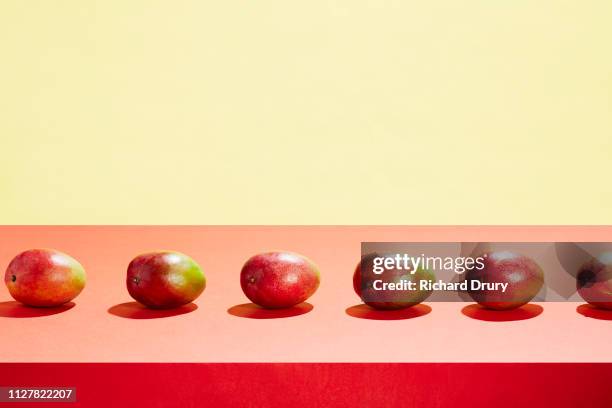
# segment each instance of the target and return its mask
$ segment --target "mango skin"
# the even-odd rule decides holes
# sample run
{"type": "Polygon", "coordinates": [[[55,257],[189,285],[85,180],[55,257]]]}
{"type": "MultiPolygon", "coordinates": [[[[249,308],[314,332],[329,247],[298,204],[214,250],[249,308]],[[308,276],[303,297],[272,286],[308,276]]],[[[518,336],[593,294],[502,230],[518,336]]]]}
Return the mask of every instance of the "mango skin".
{"type": "Polygon", "coordinates": [[[126,278],[126,284],[129,294],[138,302],[152,309],[166,309],[175,308],[190,303],[199,297],[206,287],[206,279],[201,268],[193,259],[186,255],[175,251],[158,251],[139,255],[132,260],[128,266],[126,278]]]}
{"type": "Polygon", "coordinates": [[[521,254],[510,251],[490,251],[479,256],[485,257],[484,263],[485,267],[481,271],[474,268],[466,272],[465,279],[469,281],[474,280],[491,283],[509,283],[506,292],[485,290],[477,291],[467,291],[471,298],[485,308],[495,310],[511,310],[523,306],[533,299],[541,289],[544,283],[544,273],[540,266],[532,259],[521,254]]]}
{"type": "Polygon", "coordinates": [[[71,301],[79,295],[85,286],[86,282],[86,274],[82,265],[69,255],[52,249],[30,249],[19,254],[10,262],[5,274],[5,282],[12,297],[19,302],[29,306],[38,307],[56,307],[71,301]]]}
{"type": "Polygon", "coordinates": [[[356,294],[361,298],[364,303],[373,308],[380,310],[395,310],[404,309],[421,303],[427,299],[433,291],[418,290],[408,291],[375,291],[372,283],[376,280],[381,280],[386,283],[400,283],[400,281],[414,281],[418,285],[421,280],[435,281],[435,274],[428,269],[420,268],[413,274],[408,271],[393,268],[386,270],[381,274],[374,274],[373,267],[374,258],[381,257],[394,257],[396,254],[386,254],[372,253],[364,256],[356,268],[353,275],[353,288],[356,294]],[[375,302],[371,299],[377,299],[375,302]]]}
{"type": "Polygon", "coordinates": [[[580,268],[577,275],[577,290],[580,296],[588,303],[598,308],[608,310],[612,310],[612,252],[600,254],[597,258],[593,258],[584,263],[580,268]]]}
{"type": "Polygon", "coordinates": [[[305,301],[316,291],[320,283],[320,273],[316,265],[306,257],[295,253],[275,251],[258,254],[250,258],[244,265],[241,271],[240,280],[242,290],[251,302],[268,309],[279,309],[292,307],[305,301]]]}

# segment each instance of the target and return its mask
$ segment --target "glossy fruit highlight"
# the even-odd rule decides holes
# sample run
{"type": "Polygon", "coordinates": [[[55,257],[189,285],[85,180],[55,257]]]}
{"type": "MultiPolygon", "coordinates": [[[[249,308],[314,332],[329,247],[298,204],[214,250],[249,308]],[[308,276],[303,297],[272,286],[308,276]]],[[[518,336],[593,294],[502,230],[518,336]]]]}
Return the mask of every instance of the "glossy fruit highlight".
{"type": "Polygon", "coordinates": [[[368,305],[376,309],[383,310],[394,310],[407,308],[419,304],[428,298],[431,294],[433,290],[422,290],[418,289],[419,283],[422,280],[434,281],[435,277],[434,273],[430,270],[419,267],[413,275],[409,270],[401,269],[387,269],[380,274],[375,274],[373,266],[374,259],[379,258],[393,258],[396,254],[383,254],[373,253],[364,256],[354,271],[353,280],[353,287],[357,295],[368,305]],[[413,290],[375,290],[374,282],[381,279],[384,284],[393,283],[400,283],[403,281],[411,281],[416,283],[417,289],[413,290]]]}
{"type": "Polygon", "coordinates": [[[36,307],[56,307],[71,301],[82,291],[86,283],[86,276],[85,271],[81,264],[69,255],[50,249],[30,249],[19,254],[10,262],[5,274],[5,282],[12,297],[23,304],[36,307]]]}
{"type": "Polygon", "coordinates": [[[140,255],[133,259],[128,266],[126,282],[129,293],[135,300],[150,308],[157,309],[166,309],[178,307],[192,302],[204,291],[206,284],[206,279],[199,265],[187,255],[172,251],[158,251],[140,255]]]}
{"type": "Polygon", "coordinates": [[[612,310],[612,252],[608,252],[602,254],[596,258],[591,259],[581,266],[577,275],[577,288],[578,292],[583,299],[590,304],[601,309],[612,310]]]}
{"type": "Polygon", "coordinates": [[[242,289],[246,296],[254,303],[265,308],[275,309],[292,307],[307,300],[317,289],[320,283],[320,273],[316,265],[306,257],[295,253],[287,252],[266,252],[251,257],[244,265],[241,271],[240,281],[242,289]]]}
{"type": "Polygon", "coordinates": [[[506,291],[497,290],[469,290],[468,293],[474,301],[487,308],[497,310],[509,310],[517,308],[529,302],[538,294],[544,283],[544,274],[542,269],[535,261],[528,257],[511,251],[499,251],[495,252],[488,252],[481,255],[484,259],[484,268],[479,270],[475,267],[466,272],[465,279],[469,281],[476,280],[486,284],[507,283],[506,291]]]}

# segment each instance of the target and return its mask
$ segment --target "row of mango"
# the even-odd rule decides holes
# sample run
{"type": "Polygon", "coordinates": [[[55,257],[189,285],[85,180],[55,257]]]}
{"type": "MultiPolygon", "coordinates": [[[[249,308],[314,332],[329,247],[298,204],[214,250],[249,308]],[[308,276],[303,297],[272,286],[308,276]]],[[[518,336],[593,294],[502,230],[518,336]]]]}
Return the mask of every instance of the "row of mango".
{"type": "MultiPolygon", "coordinates": [[[[71,256],[53,249],[29,249],[12,258],[5,274],[5,282],[12,297],[25,305],[35,307],[57,307],[71,301],[79,295],[86,285],[86,273],[82,265],[71,256]]],[[[125,284],[129,293],[136,301],[149,308],[156,309],[176,308],[194,301],[205,291],[206,277],[201,267],[190,256],[174,251],[156,251],[136,256],[128,265],[125,284]]],[[[306,301],[319,287],[321,275],[315,263],[303,255],[291,252],[277,251],[257,254],[246,261],[240,273],[240,285],[245,295],[255,304],[268,309],[289,308],[306,301]]],[[[532,300],[540,290],[544,282],[544,272],[534,260],[517,252],[486,253],[484,268],[473,268],[465,273],[465,280],[502,285],[504,290],[486,290],[468,291],[469,296],[483,307],[494,310],[508,310],[518,308],[532,300]]],[[[423,285],[423,289],[379,291],[381,284],[403,284],[425,280],[431,282],[435,279],[433,271],[422,269],[411,273],[398,269],[390,269],[381,274],[373,272],[372,260],[394,255],[390,254],[370,254],[362,257],[353,274],[353,286],[355,291],[368,306],[381,310],[396,310],[410,307],[425,301],[432,292],[431,285],[423,285]]],[[[584,300],[598,308],[612,310],[612,254],[606,253],[585,262],[577,273],[577,290],[584,300]]]]}

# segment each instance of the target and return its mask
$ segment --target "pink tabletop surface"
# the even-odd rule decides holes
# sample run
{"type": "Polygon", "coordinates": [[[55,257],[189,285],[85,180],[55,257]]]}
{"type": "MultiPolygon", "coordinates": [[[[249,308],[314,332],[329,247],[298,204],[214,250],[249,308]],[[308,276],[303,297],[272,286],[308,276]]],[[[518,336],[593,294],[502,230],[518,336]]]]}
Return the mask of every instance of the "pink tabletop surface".
{"type": "MultiPolygon", "coordinates": [[[[0,350],[0,362],[612,362],[612,323],[605,314],[591,318],[577,312],[582,302],[541,303],[542,313],[526,320],[490,321],[477,310],[471,318],[465,303],[429,303],[430,313],[422,315],[399,314],[400,320],[375,320],[382,316],[352,307],[361,303],[352,288],[352,274],[360,256],[360,241],[612,241],[612,227],[375,227],[359,226],[257,227],[173,227],[68,226],[64,227],[0,226],[0,265],[6,267],[14,255],[25,249],[39,247],[54,248],[70,254],[83,264],[88,274],[87,286],[71,307],[64,310],[29,309],[14,303],[5,287],[0,288],[0,334],[4,345],[0,350]],[[241,265],[253,254],[270,249],[284,249],[304,254],[317,263],[323,273],[319,291],[309,300],[312,310],[307,305],[291,311],[295,316],[265,315],[248,307],[238,306],[249,302],[238,285],[241,265]],[[132,303],[125,287],[125,270],[134,255],[154,249],[173,249],[190,255],[202,266],[207,276],[207,288],[195,305],[173,312],[149,312],[132,303]],[[257,319],[252,316],[278,318],[257,319]]],[[[539,306],[533,305],[522,313],[539,312],[539,306]]],[[[415,311],[427,311],[427,305],[415,311]]]]}

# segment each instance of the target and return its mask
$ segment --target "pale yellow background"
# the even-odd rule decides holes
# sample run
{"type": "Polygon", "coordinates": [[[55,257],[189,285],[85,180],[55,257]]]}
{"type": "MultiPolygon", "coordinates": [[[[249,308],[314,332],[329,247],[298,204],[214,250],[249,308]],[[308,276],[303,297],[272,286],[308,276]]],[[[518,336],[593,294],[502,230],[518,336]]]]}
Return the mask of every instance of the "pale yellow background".
{"type": "Polygon", "coordinates": [[[161,224],[612,224],[612,2],[607,0],[321,1],[183,1],[1,0],[0,11],[0,224],[161,224]]]}

